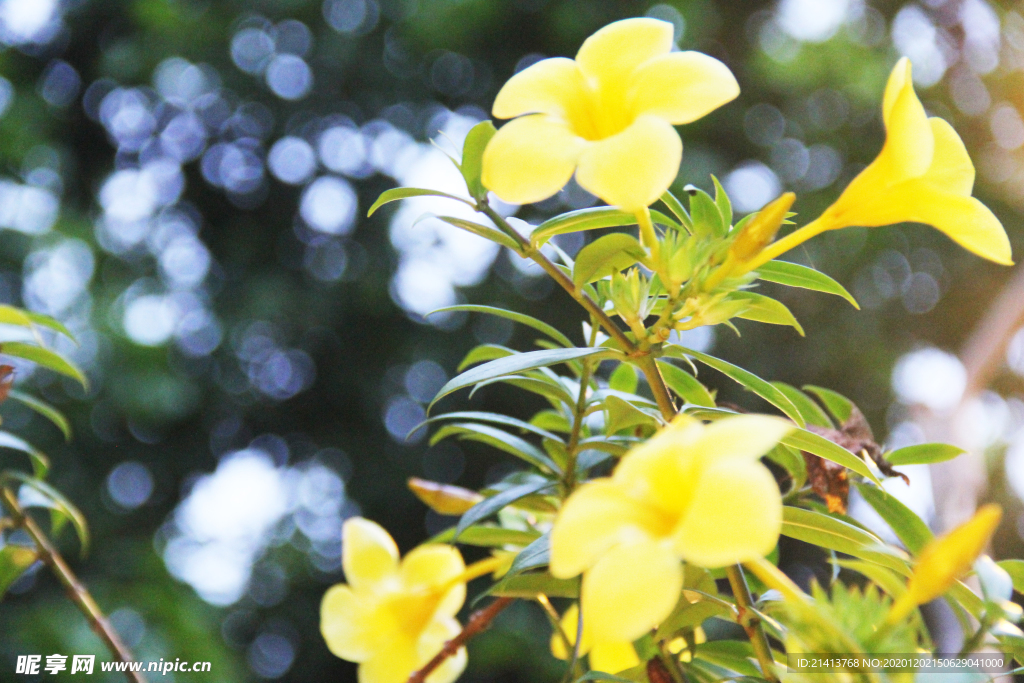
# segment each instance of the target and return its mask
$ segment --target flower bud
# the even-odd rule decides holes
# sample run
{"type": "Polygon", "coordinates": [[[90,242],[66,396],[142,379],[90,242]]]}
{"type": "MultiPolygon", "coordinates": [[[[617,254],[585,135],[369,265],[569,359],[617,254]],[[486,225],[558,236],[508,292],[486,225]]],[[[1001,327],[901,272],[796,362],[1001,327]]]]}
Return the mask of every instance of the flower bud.
{"type": "Polygon", "coordinates": [[[730,248],[730,256],[740,262],[744,262],[760,253],[775,237],[796,197],[794,193],[788,191],[761,209],[755,217],[742,229],[730,248]]]}
{"type": "Polygon", "coordinates": [[[410,477],[407,483],[409,489],[426,505],[439,514],[453,516],[463,514],[485,498],[481,494],[461,487],[443,484],[414,477],[410,477]]]}

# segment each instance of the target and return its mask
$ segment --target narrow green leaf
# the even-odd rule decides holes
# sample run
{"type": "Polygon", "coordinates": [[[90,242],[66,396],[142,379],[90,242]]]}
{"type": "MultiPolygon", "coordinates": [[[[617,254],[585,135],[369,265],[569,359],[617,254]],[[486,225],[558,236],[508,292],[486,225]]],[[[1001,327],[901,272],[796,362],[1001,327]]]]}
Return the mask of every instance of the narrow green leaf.
{"type": "Polygon", "coordinates": [[[658,360],[657,364],[668,387],[680,398],[688,403],[700,406],[715,407],[714,398],[702,383],[684,370],[664,361],[658,360]]]}
{"type": "Polygon", "coordinates": [[[1010,575],[1015,590],[1019,593],[1024,594],[1024,560],[1016,559],[1007,559],[996,563],[1010,575]]]}
{"type": "Polygon", "coordinates": [[[903,544],[912,554],[917,555],[929,541],[933,540],[933,535],[925,522],[893,495],[878,487],[856,484],[857,488],[863,498],[882,518],[890,527],[903,544]]]}
{"type": "MultiPolygon", "coordinates": [[[[481,547],[494,547],[501,548],[508,545],[524,547],[538,538],[539,532],[528,531],[485,525],[473,525],[463,530],[458,537],[458,543],[481,547]]],[[[456,527],[451,527],[429,539],[426,543],[454,543],[456,527]]]]}
{"type": "Polygon", "coordinates": [[[790,492],[800,490],[806,482],[808,474],[806,464],[802,454],[797,450],[780,443],[767,453],[765,457],[786,470],[792,477],[793,483],[789,490],[790,492]]]}
{"type": "Polygon", "coordinates": [[[700,626],[707,619],[713,617],[731,617],[732,613],[727,605],[711,600],[704,600],[689,604],[684,597],[673,613],[660,624],[655,635],[656,640],[663,640],[669,638],[682,629],[700,626]]]}
{"type": "Polygon", "coordinates": [[[26,359],[78,381],[84,388],[88,387],[87,379],[79,368],[59,354],[46,348],[18,342],[10,342],[0,345],[0,352],[9,355],[26,359]]]}
{"type": "Polygon", "coordinates": [[[411,430],[410,435],[428,424],[444,420],[473,420],[503,425],[512,427],[535,434],[544,438],[556,440],[562,440],[558,436],[536,425],[512,417],[497,413],[480,411],[457,411],[436,416],[425,420],[411,430]]]}
{"type": "Polygon", "coordinates": [[[539,247],[556,235],[603,228],[618,227],[636,224],[636,218],[633,214],[611,207],[594,207],[570,212],[557,216],[542,223],[530,233],[530,241],[532,246],[539,247]]]}
{"type": "Polygon", "coordinates": [[[28,328],[32,328],[33,322],[27,312],[22,309],[0,303],[0,324],[14,325],[28,328]]]}
{"type": "Polygon", "coordinates": [[[867,478],[876,484],[881,485],[874,473],[862,459],[848,450],[824,437],[803,429],[796,429],[782,439],[782,443],[801,450],[805,451],[839,464],[867,478]]]}
{"type": "Polygon", "coordinates": [[[658,422],[656,418],[640,410],[628,402],[616,396],[609,396],[604,402],[606,414],[606,421],[605,428],[606,434],[611,435],[625,429],[642,426],[658,427],[658,422]]]}
{"type": "Polygon", "coordinates": [[[805,336],[804,330],[790,310],[782,303],[769,297],[748,291],[736,291],[729,296],[729,300],[737,300],[745,302],[747,306],[736,316],[740,318],[764,323],[790,326],[794,327],[801,336],[805,336]]]}
{"type": "Polygon", "coordinates": [[[38,325],[51,329],[65,336],[71,340],[77,343],[76,339],[66,326],[57,320],[49,316],[31,311],[25,311],[25,313],[32,322],[38,325]]]}
{"type": "Polygon", "coordinates": [[[511,577],[516,576],[527,570],[545,566],[547,566],[550,560],[550,532],[547,532],[521,551],[514,560],[505,577],[511,577]]]}
{"type": "Polygon", "coordinates": [[[899,448],[884,455],[885,459],[893,465],[931,464],[951,460],[966,452],[964,449],[950,444],[938,443],[927,443],[899,448]]]}
{"type": "Polygon", "coordinates": [[[899,575],[884,567],[862,560],[838,559],[834,562],[840,566],[860,573],[872,581],[892,597],[897,598],[906,591],[906,582],[899,575]]]}
{"type": "Polygon", "coordinates": [[[47,403],[29,394],[16,390],[10,390],[8,394],[9,398],[16,400],[20,402],[49,420],[61,430],[67,441],[71,441],[72,431],[70,423],[64,415],[54,407],[47,403]]]}
{"type": "Polygon", "coordinates": [[[26,547],[14,545],[6,545],[0,549],[0,600],[13,583],[27,570],[34,564],[37,559],[36,551],[26,547]]]}
{"type": "Polygon", "coordinates": [[[431,402],[430,407],[441,398],[453,392],[493,378],[580,359],[586,357],[605,358],[622,357],[620,352],[602,348],[571,348],[563,349],[533,351],[491,361],[462,373],[446,383],[431,402]]]}
{"type": "Polygon", "coordinates": [[[671,191],[667,191],[662,195],[661,200],[669,210],[679,221],[686,229],[688,232],[692,232],[692,221],[690,216],[681,202],[671,191]]]}
{"type": "Polygon", "coordinates": [[[809,267],[794,263],[774,260],[764,264],[757,269],[757,274],[760,279],[785,285],[827,293],[842,297],[859,310],[859,305],[854,298],[843,286],[827,275],[809,267]]]}
{"type": "Polygon", "coordinates": [[[467,134],[463,145],[462,162],[460,166],[460,170],[465,180],[471,196],[481,200],[485,198],[488,190],[481,183],[482,167],[482,159],[485,148],[497,131],[490,120],[485,120],[473,126],[467,134]]]}
{"type": "Polygon", "coordinates": [[[713,175],[711,176],[715,190],[715,203],[719,211],[726,230],[732,226],[733,215],[733,211],[730,199],[718,179],[713,175]]]}
{"type": "Polygon", "coordinates": [[[636,683],[633,680],[601,671],[591,670],[582,676],[576,679],[575,683],[583,683],[587,681],[611,681],[614,683],[636,683]]]}
{"type": "Polygon", "coordinates": [[[15,470],[6,470],[0,474],[0,479],[17,481],[35,490],[54,504],[58,510],[69,518],[78,536],[83,557],[88,551],[90,538],[86,521],[82,514],[63,494],[47,483],[15,470]]]}
{"type": "Polygon", "coordinates": [[[533,599],[540,595],[544,595],[550,598],[559,598],[578,599],[580,592],[580,578],[564,579],[557,579],[545,572],[526,573],[504,578],[496,584],[487,593],[499,597],[506,597],[526,599],[533,599]]]}
{"type": "Polygon", "coordinates": [[[380,206],[395,201],[401,200],[407,198],[421,196],[434,196],[446,198],[458,201],[472,207],[474,206],[470,201],[465,198],[439,191],[420,188],[399,187],[388,190],[381,194],[368,211],[367,216],[372,216],[380,206]]]}
{"type": "Polygon", "coordinates": [[[430,218],[435,218],[456,227],[516,251],[520,251],[520,246],[513,238],[497,229],[469,220],[457,217],[426,213],[419,217],[414,224],[430,218]]]}
{"type": "Polygon", "coordinates": [[[689,356],[719,371],[775,406],[802,427],[806,424],[799,412],[786,395],[774,386],[750,372],[721,359],[678,345],[671,345],[665,344],[666,355],[673,351],[689,356]]]}
{"type": "Polygon", "coordinates": [[[427,314],[429,316],[437,313],[458,311],[463,312],[474,312],[492,315],[510,320],[530,327],[546,335],[565,347],[574,347],[572,341],[564,334],[552,326],[538,319],[528,315],[492,306],[466,304],[450,306],[438,309],[427,314]]]}
{"type": "Polygon", "coordinates": [[[691,191],[690,202],[690,214],[692,219],[694,235],[704,237],[723,237],[726,233],[726,227],[722,219],[722,215],[718,207],[708,194],[699,188],[695,188],[691,191]]]}
{"type": "Polygon", "coordinates": [[[609,379],[609,388],[614,390],[632,394],[636,393],[638,385],[638,379],[636,371],[634,367],[627,363],[622,363],[613,371],[609,379]]]}
{"type": "Polygon", "coordinates": [[[875,535],[831,516],[810,510],[784,505],[782,535],[886,566],[904,576],[909,576],[910,572],[905,556],[899,551],[886,545],[875,535]]]}
{"type": "Polygon", "coordinates": [[[577,254],[573,271],[573,282],[578,288],[584,284],[612,275],[631,266],[646,257],[646,251],[634,237],[626,233],[612,233],[599,238],[586,246],[577,254]]]}
{"type": "Polygon", "coordinates": [[[525,440],[499,429],[482,424],[465,422],[446,425],[433,434],[429,442],[431,446],[450,436],[456,436],[462,440],[470,440],[484,443],[517,457],[542,470],[558,472],[560,468],[541,450],[525,440]]]}
{"type": "Polygon", "coordinates": [[[785,394],[799,411],[807,424],[830,428],[834,428],[832,421],[819,405],[797,388],[784,382],[776,381],[770,383],[785,394]]]}
{"type": "Polygon", "coordinates": [[[478,363],[516,355],[518,352],[506,347],[494,344],[482,344],[470,350],[456,368],[460,372],[470,365],[474,365],[478,363]]]}
{"type": "Polygon", "coordinates": [[[45,478],[49,470],[49,460],[42,452],[20,437],[6,431],[0,431],[0,448],[5,448],[19,451],[28,455],[33,467],[34,476],[39,479],[45,478]]]}
{"type": "Polygon", "coordinates": [[[804,385],[802,389],[816,396],[841,425],[847,422],[852,414],[854,405],[853,402],[837,392],[819,386],[811,385],[804,385]]]}
{"type": "Polygon", "coordinates": [[[544,479],[508,488],[478,503],[471,508],[460,518],[451,541],[456,543],[462,533],[475,524],[498,512],[505,507],[527,496],[537,493],[554,485],[551,481],[544,479]]]}

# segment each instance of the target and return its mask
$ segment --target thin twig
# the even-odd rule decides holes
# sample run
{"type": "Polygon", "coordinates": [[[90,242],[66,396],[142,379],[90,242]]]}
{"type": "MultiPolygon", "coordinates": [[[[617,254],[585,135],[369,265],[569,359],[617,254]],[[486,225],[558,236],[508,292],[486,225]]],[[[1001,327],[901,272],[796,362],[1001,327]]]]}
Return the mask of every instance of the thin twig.
{"type": "Polygon", "coordinates": [[[753,600],[742,569],[738,564],[726,568],[727,575],[734,594],[739,612],[739,622],[746,632],[761,667],[764,678],[775,683],[779,681],[773,669],[774,662],[766,634],[760,619],[753,610],[753,600]]]}
{"type": "MultiPolygon", "coordinates": [[[[34,542],[40,559],[51,569],[65,589],[69,597],[87,619],[91,627],[104,642],[117,662],[130,662],[134,661],[131,651],[126,647],[101,610],[90,593],[77,577],[47,536],[30,516],[26,514],[11,491],[5,487],[0,487],[0,498],[8,509],[15,525],[25,530],[34,542]]],[[[145,679],[140,672],[126,671],[126,676],[134,683],[145,683],[145,679]]]]}
{"type": "Polygon", "coordinates": [[[461,632],[445,644],[441,651],[422,668],[410,675],[407,683],[425,683],[427,677],[446,660],[456,654],[468,641],[488,628],[493,620],[506,608],[513,602],[512,598],[501,597],[497,599],[487,607],[472,614],[461,632]]]}

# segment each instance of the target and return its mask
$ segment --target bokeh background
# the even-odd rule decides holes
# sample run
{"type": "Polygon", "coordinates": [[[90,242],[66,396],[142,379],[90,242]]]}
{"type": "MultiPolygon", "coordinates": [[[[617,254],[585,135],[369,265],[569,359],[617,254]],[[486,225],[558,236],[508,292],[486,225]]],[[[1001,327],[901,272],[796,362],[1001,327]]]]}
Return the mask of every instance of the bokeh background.
{"type": "MultiPolygon", "coordinates": [[[[399,183],[459,191],[458,177],[440,149],[455,150],[509,76],[543,56],[572,55],[585,37],[609,21],[643,14],[673,22],[680,47],[708,52],[731,66],[744,90],[737,100],[683,130],[685,150],[679,183],[711,188],[710,173],[722,178],[740,214],[754,210],[786,188],[797,192],[800,215],[814,217],[881,147],[880,101],[885,79],[899,55],[910,55],[925,108],[954,122],[979,166],[977,193],[1003,220],[1019,258],[1024,241],[1024,7],[973,0],[783,0],[777,2],[584,0],[0,0],[0,299],[55,316],[73,329],[81,344],[62,348],[89,372],[89,393],[47,372],[18,376],[70,415],[76,434],[66,445],[53,427],[8,402],[0,408],[4,423],[52,454],[54,483],[85,511],[96,540],[84,559],[70,536],[60,544],[139,659],[212,660],[214,681],[355,681],[355,667],[330,656],[317,631],[323,590],[340,579],[340,525],[357,513],[385,524],[405,550],[451,523],[418,503],[403,484],[412,475],[474,487],[508,473],[510,461],[476,444],[429,444],[425,431],[405,438],[468,349],[483,341],[527,348],[533,337],[497,319],[426,313],[456,302],[496,304],[529,312],[581,340],[577,311],[568,297],[515,257],[438,221],[414,219],[452,207],[423,198],[364,217],[377,194],[399,183]]],[[[772,379],[829,386],[854,398],[887,444],[904,445],[929,438],[929,416],[969,415],[958,437],[979,454],[984,497],[1001,501],[1008,511],[994,551],[997,558],[1024,553],[1024,340],[1009,317],[979,386],[958,353],[1013,274],[957,249],[946,237],[922,225],[826,234],[791,256],[833,275],[857,296],[863,311],[821,294],[774,288],[809,333],[740,321],[741,339],[724,329],[690,332],[686,341],[772,379]]],[[[14,658],[24,653],[106,653],[47,571],[33,571],[0,604],[0,681],[14,680],[14,658]]],[[[466,680],[555,681],[562,671],[548,653],[541,611],[519,604],[472,644],[466,680]]],[[[554,213],[596,203],[573,184],[551,200],[518,210],[517,217],[533,224],[554,213]]],[[[522,395],[496,386],[477,392],[473,406],[525,415],[522,395]]],[[[904,496],[940,527],[927,469],[919,469],[904,496]]],[[[733,401],[763,409],[711,371],[703,379],[733,401]]],[[[570,253],[593,236],[574,235],[559,242],[570,253]]],[[[445,407],[470,405],[458,394],[445,407]]]]}

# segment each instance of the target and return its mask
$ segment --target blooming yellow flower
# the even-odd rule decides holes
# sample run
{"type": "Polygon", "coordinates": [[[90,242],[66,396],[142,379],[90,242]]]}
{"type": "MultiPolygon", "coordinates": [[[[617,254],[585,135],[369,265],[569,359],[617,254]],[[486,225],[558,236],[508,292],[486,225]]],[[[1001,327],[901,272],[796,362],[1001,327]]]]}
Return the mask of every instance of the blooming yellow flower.
{"type": "Polygon", "coordinates": [[[971,519],[956,528],[943,537],[933,541],[923,549],[905,592],[893,605],[888,618],[889,622],[896,622],[904,618],[916,607],[939,597],[970,571],[971,567],[987,546],[1001,519],[1002,511],[999,505],[989,504],[980,508],[971,519]]]}
{"type": "MultiPolygon", "coordinates": [[[[593,642],[586,617],[580,645],[580,656],[589,654],[589,664],[591,669],[614,674],[639,665],[640,661],[633,646],[630,641],[593,642]]],[[[561,627],[571,647],[575,645],[579,614],[579,607],[573,603],[561,618],[561,627]]],[[[557,659],[569,660],[572,654],[560,634],[554,633],[551,640],[551,652],[557,659]]]]}
{"type": "Polygon", "coordinates": [[[557,578],[569,578],[583,573],[581,604],[592,643],[633,641],[670,614],[677,601],[683,584],[682,560],[704,567],[718,567],[763,556],[774,548],[781,528],[782,508],[780,492],[769,470],[758,460],[794,427],[788,421],[768,416],[747,415],[723,419],[708,426],[688,416],[677,417],[668,427],[625,455],[611,477],[593,480],[581,486],[567,499],[552,529],[550,571],[557,578]]]}
{"type": "MultiPolygon", "coordinates": [[[[400,562],[397,546],[388,532],[372,521],[352,517],[343,526],[343,567],[348,584],[339,584],[328,590],[321,604],[321,632],[331,652],[343,659],[360,663],[358,674],[359,683],[403,683],[442,649],[443,644],[461,631],[455,616],[465,600],[466,586],[463,579],[466,569],[460,553],[451,546],[435,544],[421,546],[412,551],[400,562]]],[[[465,668],[467,656],[464,648],[448,659],[427,678],[428,683],[452,683],[465,668]]]]}
{"type": "Polygon", "coordinates": [[[967,250],[996,263],[1011,265],[1011,248],[1003,226],[991,211],[971,195],[975,176],[975,169],[961,139],[950,125],[940,118],[927,116],[913,88],[910,61],[903,57],[892,70],[883,99],[883,118],[887,132],[886,142],[877,158],[852,181],[839,198],[816,220],[766,248],[746,269],[751,270],[821,232],[851,226],[876,227],[908,221],[929,224],[944,233],[967,250]]]}
{"type": "Polygon", "coordinates": [[[633,213],[647,207],[665,192],[678,174],[683,145],[673,125],[690,123],[735,98],[740,88],[729,69],[716,59],[697,52],[673,52],[673,26],[667,22],[645,18],[618,21],[599,30],[583,43],[575,59],[559,58],[544,59],[513,76],[498,93],[492,110],[495,118],[518,118],[504,125],[491,140],[483,156],[482,183],[504,200],[519,204],[539,201],[556,194],[575,173],[579,184],[608,203],[633,213]]]}

